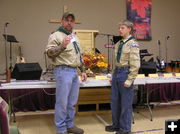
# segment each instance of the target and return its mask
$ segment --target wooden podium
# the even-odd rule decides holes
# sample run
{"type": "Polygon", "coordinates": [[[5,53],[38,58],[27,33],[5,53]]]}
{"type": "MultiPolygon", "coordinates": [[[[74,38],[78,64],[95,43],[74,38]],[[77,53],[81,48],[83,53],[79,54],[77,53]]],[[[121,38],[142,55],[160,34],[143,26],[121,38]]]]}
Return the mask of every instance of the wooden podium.
{"type": "Polygon", "coordinates": [[[107,113],[109,112],[110,114],[110,87],[93,87],[89,88],[81,88],[79,92],[79,96],[78,101],[76,107],[76,114],[79,115],[87,115],[92,114],[107,113]]]}
{"type": "Polygon", "coordinates": [[[97,30],[75,30],[75,31],[77,35],[80,40],[80,42],[83,52],[88,51],[86,52],[90,52],[94,51],[95,53],[95,46],[96,48],[95,43],[95,39],[96,35],[100,32],[97,30]]]}

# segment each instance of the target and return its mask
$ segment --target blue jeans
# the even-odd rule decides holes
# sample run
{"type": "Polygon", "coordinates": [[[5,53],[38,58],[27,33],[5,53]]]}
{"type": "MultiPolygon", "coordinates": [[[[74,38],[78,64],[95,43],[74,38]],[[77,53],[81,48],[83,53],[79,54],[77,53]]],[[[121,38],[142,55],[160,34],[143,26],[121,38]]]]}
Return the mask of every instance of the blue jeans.
{"type": "Polygon", "coordinates": [[[124,67],[120,68],[116,68],[114,74],[113,74],[111,92],[111,100],[112,118],[113,126],[117,128],[119,128],[119,132],[116,133],[118,134],[122,134],[126,132],[130,132],[131,130],[132,112],[133,93],[132,85],[128,88],[124,87],[124,82],[127,80],[129,72],[129,67],[124,67]]]}
{"type": "Polygon", "coordinates": [[[76,104],[78,99],[79,91],[80,84],[77,71],[76,68],[71,67],[67,66],[56,66],[54,69],[54,73],[56,81],[56,94],[55,113],[55,125],[58,133],[62,133],[67,132],[67,128],[72,128],[74,125],[73,120],[75,113],[75,104],[76,104]]]}

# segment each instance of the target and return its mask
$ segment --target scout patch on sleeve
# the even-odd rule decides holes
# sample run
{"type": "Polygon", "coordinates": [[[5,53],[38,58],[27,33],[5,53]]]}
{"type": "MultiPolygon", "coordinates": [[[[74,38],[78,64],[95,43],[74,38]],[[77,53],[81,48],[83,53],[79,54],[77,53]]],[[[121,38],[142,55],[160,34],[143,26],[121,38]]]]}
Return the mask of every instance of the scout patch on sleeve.
{"type": "Polygon", "coordinates": [[[132,43],[130,44],[127,45],[131,47],[135,47],[139,48],[139,45],[136,43],[132,43]]]}

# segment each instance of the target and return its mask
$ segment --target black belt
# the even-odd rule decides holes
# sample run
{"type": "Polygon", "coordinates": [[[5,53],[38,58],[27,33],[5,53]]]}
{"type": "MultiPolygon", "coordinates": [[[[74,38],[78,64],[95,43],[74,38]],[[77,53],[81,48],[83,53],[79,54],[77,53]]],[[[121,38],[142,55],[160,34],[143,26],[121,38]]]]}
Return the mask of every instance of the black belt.
{"type": "Polygon", "coordinates": [[[74,67],[67,65],[56,65],[58,66],[66,68],[67,66],[67,68],[71,68],[76,69],[78,67],[74,67]]]}
{"type": "Polygon", "coordinates": [[[129,66],[116,66],[115,69],[120,69],[129,68],[129,66]]]}

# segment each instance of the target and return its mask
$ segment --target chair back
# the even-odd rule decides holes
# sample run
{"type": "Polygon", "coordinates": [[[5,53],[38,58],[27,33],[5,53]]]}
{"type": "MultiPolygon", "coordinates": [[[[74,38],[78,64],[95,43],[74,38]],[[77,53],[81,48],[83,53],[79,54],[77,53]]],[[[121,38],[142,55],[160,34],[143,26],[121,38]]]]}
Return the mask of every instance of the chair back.
{"type": "Polygon", "coordinates": [[[9,130],[8,115],[7,111],[8,107],[7,109],[8,105],[0,96],[0,134],[9,134],[9,130]]]}

